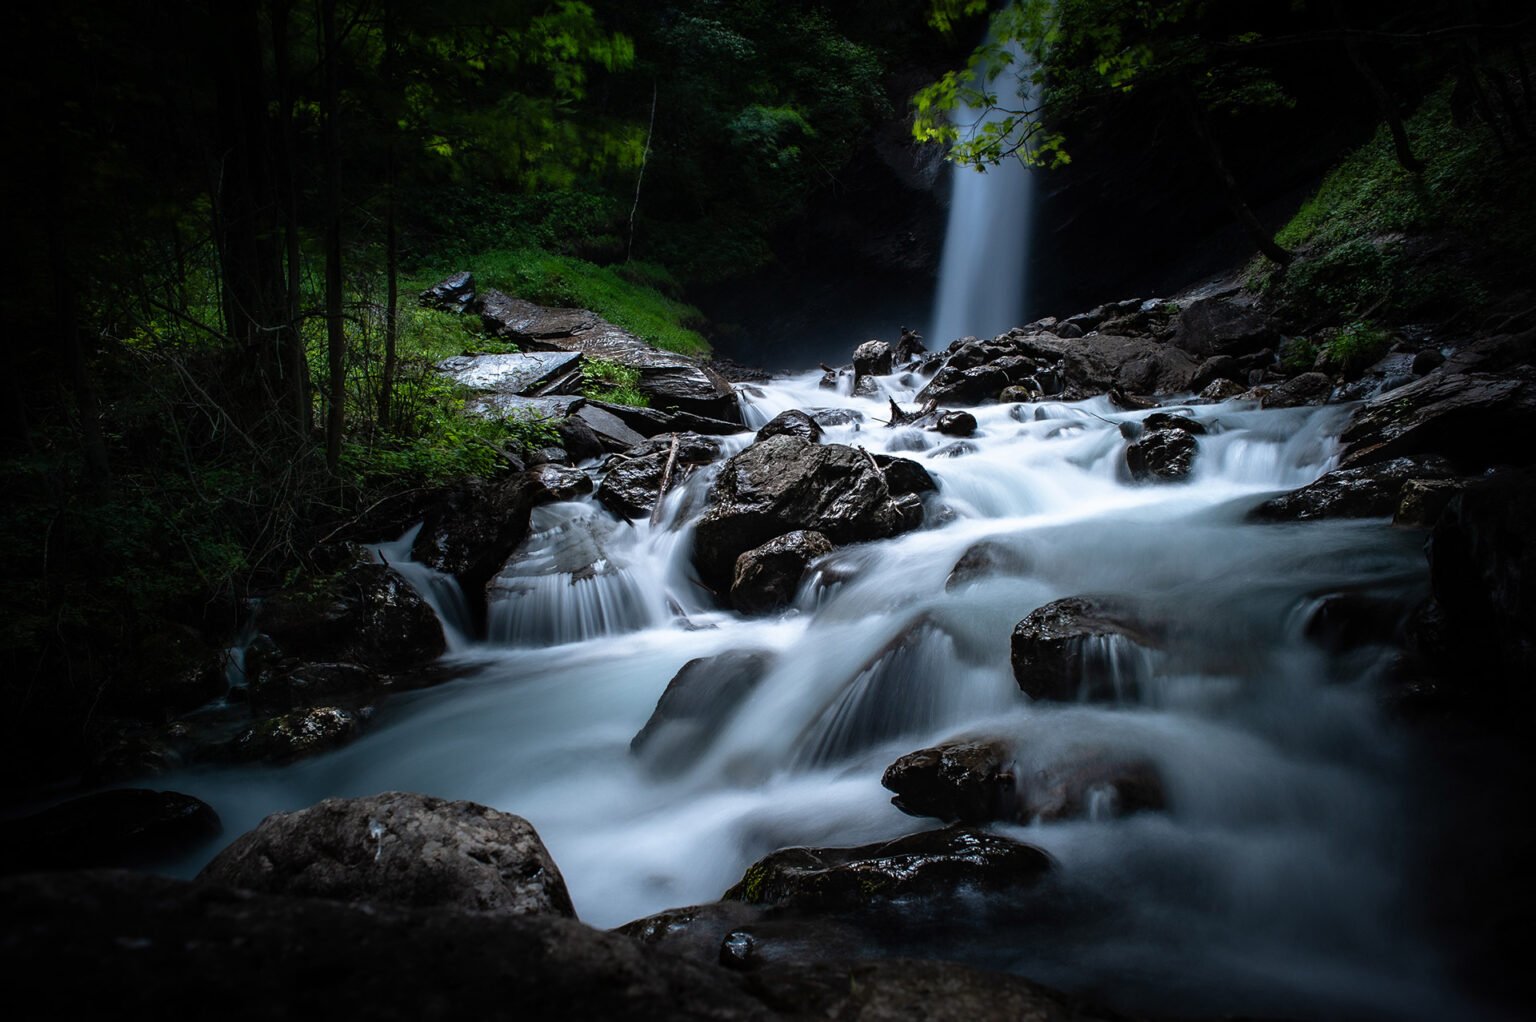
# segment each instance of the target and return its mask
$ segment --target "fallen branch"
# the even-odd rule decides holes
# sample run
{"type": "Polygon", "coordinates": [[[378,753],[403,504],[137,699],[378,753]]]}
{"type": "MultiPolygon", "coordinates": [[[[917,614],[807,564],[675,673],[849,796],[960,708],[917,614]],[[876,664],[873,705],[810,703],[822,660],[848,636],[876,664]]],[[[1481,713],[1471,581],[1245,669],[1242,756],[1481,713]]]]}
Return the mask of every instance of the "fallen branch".
{"type": "Polygon", "coordinates": [[[679,434],[674,433],[672,437],[669,455],[664,468],[656,501],[650,519],[652,525],[657,524],[661,515],[664,497],[669,489],[679,449],[679,434]]]}

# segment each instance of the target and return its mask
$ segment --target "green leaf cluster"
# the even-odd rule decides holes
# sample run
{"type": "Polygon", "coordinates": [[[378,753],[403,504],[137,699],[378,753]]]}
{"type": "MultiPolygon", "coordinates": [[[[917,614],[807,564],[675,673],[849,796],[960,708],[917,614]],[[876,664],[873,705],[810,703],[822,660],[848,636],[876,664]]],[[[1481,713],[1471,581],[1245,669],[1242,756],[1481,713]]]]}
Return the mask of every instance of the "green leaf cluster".
{"type": "Polygon", "coordinates": [[[606,360],[584,358],[581,373],[583,383],[581,392],[590,399],[637,407],[649,407],[649,397],[639,390],[640,370],[606,360]]]}

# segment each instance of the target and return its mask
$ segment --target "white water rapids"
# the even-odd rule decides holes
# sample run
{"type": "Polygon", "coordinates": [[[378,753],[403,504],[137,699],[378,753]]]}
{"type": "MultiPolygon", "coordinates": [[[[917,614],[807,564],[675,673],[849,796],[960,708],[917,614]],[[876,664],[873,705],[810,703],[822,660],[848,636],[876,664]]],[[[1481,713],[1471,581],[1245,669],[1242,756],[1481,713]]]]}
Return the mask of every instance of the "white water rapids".
{"type": "MultiPolygon", "coordinates": [[[[810,580],[791,613],[753,620],[716,609],[690,576],[690,525],[716,468],[702,470],[668,496],[659,523],[622,524],[590,500],[538,508],[528,548],[493,585],[489,642],[457,644],[451,656],[472,667],[465,679],[388,700],[363,738],[343,750],[289,767],[192,772],[162,782],[211,802],[233,838],[271,812],[393,788],[477,801],[528,817],[554,853],[582,919],[599,927],[719,897],[753,861],[784,845],[857,845],[938,826],[892,808],[879,776],[897,756],[969,730],[1016,739],[1022,770],[1042,768],[1083,746],[1148,757],[1162,774],[1170,808],[1121,818],[997,827],[1052,854],[1067,913],[1046,926],[979,904],[975,920],[954,920],[959,950],[973,960],[1140,1008],[1344,1018],[1444,1017],[1459,1013],[1404,887],[1411,802],[1401,742],[1381,719],[1372,683],[1387,650],[1333,658],[1306,642],[1301,629],[1319,594],[1349,589],[1409,590],[1423,583],[1422,536],[1375,520],[1260,526],[1243,518],[1265,495],[1305,485],[1332,465],[1345,408],[1266,410],[1235,402],[1190,410],[1204,425],[1192,480],[1182,485],[1133,485],[1124,479],[1121,423],[1146,414],[1117,412],[1106,401],[975,408],[981,429],[968,441],[883,426],[887,403],[818,390],[814,373],[746,389],[742,400],[754,427],[786,408],[850,407],[864,423],[828,428],[826,440],[917,458],[940,483],[923,529],[887,541],[837,550],[810,580]],[[1033,703],[1018,690],[1009,667],[1009,634],[1020,618],[1048,601],[1081,593],[1118,594],[1141,601],[1173,624],[1165,651],[1101,649],[1103,667],[1140,678],[1140,699],[1115,705],[1033,703]],[[692,765],[664,778],[645,771],[628,749],[669,681],[688,660],[736,650],[776,653],[775,665],[692,765]],[[1004,573],[945,588],[956,561],[983,539],[1009,552],[1004,573]],[[917,639],[883,658],[881,649],[918,623],[917,639]]],[[[909,407],[919,379],[896,375],[882,383],[909,407]]]]}

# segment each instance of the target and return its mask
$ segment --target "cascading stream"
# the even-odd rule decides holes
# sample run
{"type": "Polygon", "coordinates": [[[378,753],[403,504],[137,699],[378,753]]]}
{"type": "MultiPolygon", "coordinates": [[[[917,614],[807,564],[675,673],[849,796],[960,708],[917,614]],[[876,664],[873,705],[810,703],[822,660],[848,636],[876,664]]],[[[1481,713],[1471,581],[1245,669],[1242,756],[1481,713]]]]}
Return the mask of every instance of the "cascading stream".
{"type": "Polygon", "coordinates": [[[838,549],[815,568],[790,613],[752,620],[713,608],[690,574],[691,521],[715,470],[702,468],[668,497],[658,524],[619,522],[590,500],[541,508],[527,547],[492,586],[492,641],[455,649],[469,677],[388,701],[367,736],[343,750],[286,768],[195,773],[164,780],[215,805],[233,836],[270,812],[395,788],[479,801],[529,818],[562,868],[581,918],[599,927],[718,897],[756,858],[785,845],[855,845],[937,826],[892,808],[879,776],[900,755],[966,731],[1007,735],[1030,777],[1085,751],[1150,760],[1163,778],[1169,809],[1115,818],[1113,790],[1088,791],[1086,818],[999,827],[1055,856],[1066,899],[1083,918],[1032,920],[983,904],[946,952],[1061,986],[1111,992],[1144,1009],[1340,1017],[1438,1017],[1456,1013],[1405,893],[1406,756],[1381,718],[1368,680],[1390,651],[1353,652],[1352,675],[1307,640],[1295,616],[1321,593],[1366,587],[1407,589],[1422,584],[1422,537],[1368,520],[1258,526],[1244,516],[1265,495],[1305,484],[1332,466],[1346,408],[1257,409],[1239,402],[1188,409],[1204,425],[1191,480],[1179,485],[1132,485],[1125,474],[1119,424],[1146,414],[1119,412],[1106,401],[975,408],[980,430],[968,441],[885,427],[886,395],[910,403],[920,380],[900,374],[880,380],[886,393],[868,400],[818,389],[814,374],[761,384],[743,395],[747,421],[757,426],[783,409],[850,408],[860,420],[828,428],[825,440],[919,459],[939,483],[924,529],[876,544],[838,549]],[[1154,611],[1167,627],[1161,650],[1107,640],[1085,658],[1120,697],[1108,703],[1031,703],[1011,676],[1008,638],[1018,620],[1049,601],[1078,594],[1116,594],[1154,611]],[[761,674],[660,770],[629,749],[670,680],[687,661],[733,651],[761,652],[761,674]],[[951,581],[958,560],[981,542],[996,552],[994,573],[951,581]]]}

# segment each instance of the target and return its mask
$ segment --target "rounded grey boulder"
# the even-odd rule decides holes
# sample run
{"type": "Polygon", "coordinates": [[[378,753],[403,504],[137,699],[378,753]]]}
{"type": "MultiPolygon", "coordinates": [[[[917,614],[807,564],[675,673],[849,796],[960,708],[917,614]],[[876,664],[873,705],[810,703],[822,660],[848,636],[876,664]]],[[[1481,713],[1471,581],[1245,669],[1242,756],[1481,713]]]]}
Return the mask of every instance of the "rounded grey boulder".
{"type": "Polygon", "coordinates": [[[531,824],[520,817],[466,801],[451,801],[412,793],[388,792],[366,798],[328,799],[306,810],[272,815],[226,848],[199,875],[198,880],[260,892],[417,908],[451,908],[507,915],[575,915],[562,875],[531,824]]]}

